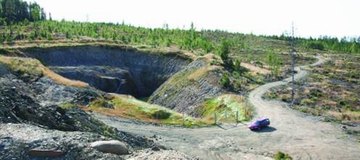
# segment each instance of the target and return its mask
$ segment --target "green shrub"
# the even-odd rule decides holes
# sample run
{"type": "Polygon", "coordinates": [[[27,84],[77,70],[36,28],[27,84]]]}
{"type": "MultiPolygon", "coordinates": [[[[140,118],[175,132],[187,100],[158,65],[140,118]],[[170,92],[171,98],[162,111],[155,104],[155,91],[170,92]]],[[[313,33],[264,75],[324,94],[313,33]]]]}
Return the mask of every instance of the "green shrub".
{"type": "Polygon", "coordinates": [[[220,80],[220,84],[225,87],[230,87],[230,79],[227,73],[223,74],[223,75],[220,80]]]}
{"type": "Polygon", "coordinates": [[[63,103],[58,106],[63,109],[68,109],[75,108],[78,106],[76,104],[70,103],[63,103]]]}
{"type": "Polygon", "coordinates": [[[230,52],[230,44],[227,40],[223,40],[220,45],[217,49],[216,51],[217,55],[221,56],[220,57],[223,61],[225,66],[230,66],[234,65],[232,63],[232,58],[231,60],[229,56],[230,52]]]}
{"type": "Polygon", "coordinates": [[[314,89],[310,90],[310,96],[313,97],[321,97],[323,95],[321,90],[319,89],[314,89]]]}
{"type": "Polygon", "coordinates": [[[266,57],[267,59],[266,60],[268,64],[270,67],[272,75],[276,76],[276,77],[280,75],[280,68],[283,62],[282,58],[279,55],[272,51],[268,51],[266,57]]]}
{"type": "Polygon", "coordinates": [[[164,110],[159,110],[155,112],[152,114],[153,119],[154,118],[157,119],[168,119],[171,115],[171,113],[164,110]]]}
{"type": "Polygon", "coordinates": [[[274,159],[277,160],[292,160],[292,157],[289,155],[285,153],[279,151],[274,155],[274,159]]]}
{"type": "Polygon", "coordinates": [[[307,48],[313,49],[324,50],[325,49],[324,45],[320,42],[311,42],[307,44],[307,48]]]}
{"type": "Polygon", "coordinates": [[[300,105],[309,105],[314,103],[315,102],[311,99],[302,99],[300,103],[300,105]]]}

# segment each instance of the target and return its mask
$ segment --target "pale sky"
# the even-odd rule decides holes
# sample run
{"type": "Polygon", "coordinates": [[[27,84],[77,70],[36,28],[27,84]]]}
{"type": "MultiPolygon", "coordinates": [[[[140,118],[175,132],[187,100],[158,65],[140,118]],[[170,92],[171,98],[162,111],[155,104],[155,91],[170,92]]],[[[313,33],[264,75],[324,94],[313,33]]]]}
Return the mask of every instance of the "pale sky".
{"type": "Polygon", "coordinates": [[[44,8],[46,12],[51,12],[53,19],[58,20],[64,19],[68,20],[98,22],[109,22],[120,23],[123,21],[127,24],[146,27],[161,27],[165,24],[168,24],[170,28],[189,28],[192,21],[198,30],[203,29],[219,29],[233,32],[248,33],[271,35],[280,35],[285,32],[289,32],[291,28],[291,23],[294,22],[295,28],[295,35],[303,37],[317,37],[321,35],[325,35],[338,37],[349,36],[360,37],[360,0],[26,0],[29,1],[36,1],[44,8]]]}

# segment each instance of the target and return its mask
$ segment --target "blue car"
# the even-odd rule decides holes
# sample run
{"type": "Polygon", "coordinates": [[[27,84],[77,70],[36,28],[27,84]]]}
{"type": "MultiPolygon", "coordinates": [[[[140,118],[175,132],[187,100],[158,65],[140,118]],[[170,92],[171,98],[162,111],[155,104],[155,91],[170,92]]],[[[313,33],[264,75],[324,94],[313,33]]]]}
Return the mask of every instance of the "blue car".
{"type": "Polygon", "coordinates": [[[260,118],[256,120],[251,123],[248,127],[249,129],[253,131],[257,131],[261,129],[270,125],[270,121],[269,118],[260,118]]]}

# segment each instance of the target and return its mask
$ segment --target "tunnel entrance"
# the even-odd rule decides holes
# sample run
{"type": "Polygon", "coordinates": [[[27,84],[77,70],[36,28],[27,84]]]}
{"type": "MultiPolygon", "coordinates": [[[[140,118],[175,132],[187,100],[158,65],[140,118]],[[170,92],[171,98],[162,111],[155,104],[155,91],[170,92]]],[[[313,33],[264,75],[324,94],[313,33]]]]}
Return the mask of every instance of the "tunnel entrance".
{"type": "Polygon", "coordinates": [[[137,98],[148,97],[163,83],[171,76],[186,66],[190,61],[182,57],[177,56],[174,54],[165,54],[146,53],[140,52],[134,49],[126,49],[118,47],[98,46],[77,46],[75,47],[63,47],[41,48],[34,48],[26,49],[24,52],[30,57],[36,58],[55,72],[70,79],[83,81],[94,87],[103,91],[122,94],[129,94],[137,98]]]}

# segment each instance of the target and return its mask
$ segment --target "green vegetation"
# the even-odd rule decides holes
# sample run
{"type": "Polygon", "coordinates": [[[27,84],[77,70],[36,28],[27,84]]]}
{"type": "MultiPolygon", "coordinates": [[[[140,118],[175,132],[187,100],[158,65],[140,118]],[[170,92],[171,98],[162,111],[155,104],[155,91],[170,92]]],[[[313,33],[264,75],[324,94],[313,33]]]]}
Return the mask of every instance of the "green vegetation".
{"type": "Polygon", "coordinates": [[[166,119],[170,118],[171,114],[171,113],[165,110],[159,110],[155,111],[155,112],[151,114],[153,118],[158,119],[166,119]]]}
{"type": "Polygon", "coordinates": [[[274,158],[273,156],[274,160],[292,160],[292,157],[289,155],[285,153],[278,151],[274,156],[274,158]]]}
{"type": "Polygon", "coordinates": [[[43,67],[39,61],[35,59],[23,58],[16,58],[10,57],[0,56],[0,63],[2,63],[8,66],[10,70],[21,75],[26,75],[35,79],[42,76],[43,75],[42,68],[43,67]]]}
{"type": "Polygon", "coordinates": [[[12,23],[24,21],[29,21],[34,22],[32,21],[46,20],[46,14],[44,11],[44,9],[39,6],[36,2],[32,3],[27,3],[26,1],[18,0],[0,0],[0,25],[12,24],[12,23]]]}
{"type": "Polygon", "coordinates": [[[272,51],[268,51],[267,56],[267,63],[270,67],[271,71],[272,74],[276,77],[280,75],[280,67],[282,63],[281,57],[277,54],[276,54],[273,52],[272,51]]]}
{"type": "Polygon", "coordinates": [[[82,109],[87,110],[91,110],[105,114],[109,115],[122,117],[132,119],[141,120],[141,121],[173,125],[183,125],[187,127],[208,125],[209,123],[205,121],[187,116],[183,117],[183,114],[173,111],[167,108],[152,104],[147,103],[128,96],[122,95],[112,95],[112,97],[107,99],[105,98],[99,98],[91,103],[88,107],[82,109]]]}
{"type": "Polygon", "coordinates": [[[224,87],[228,87],[226,88],[230,87],[230,82],[231,84],[229,76],[227,73],[224,73],[220,80],[220,84],[224,87]]]}
{"type": "Polygon", "coordinates": [[[208,120],[209,121],[214,121],[215,115],[216,114],[217,121],[224,122],[234,122],[247,121],[251,119],[254,111],[252,107],[246,103],[246,101],[244,97],[235,95],[228,94],[226,95],[222,95],[218,97],[211,99],[206,100],[198,109],[197,111],[200,116],[204,119],[208,120]]]}
{"type": "Polygon", "coordinates": [[[232,65],[232,61],[229,56],[230,52],[230,45],[228,41],[224,40],[223,40],[220,45],[216,52],[220,57],[223,61],[226,66],[232,65]]]}
{"type": "MultiPolygon", "coordinates": [[[[313,49],[327,51],[333,53],[350,53],[359,54],[360,52],[360,37],[355,38],[355,37],[352,38],[348,37],[344,37],[340,39],[333,37],[323,36],[317,39],[313,38],[301,38],[297,37],[296,36],[295,41],[298,47],[299,47],[303,50],[311,50],[313,49]]],[[[283,35],[279,37],[275,36],[270,36],[270,37],[275,39],[289,41],[290,37],[287,37],[283,35]]]]}
{"type": "Polygon", "coordinates": [[[323,43],[319,42],[308,42],[307,44],[306,42],[306,47],[311,49],[315,49],[323,51],[325,49],[325,45],[324,47],[323,43]]]}
{"type": "Polygon", "coordinates": [[[94,23],[72,22],[63,21],[59,22],[55,21],[41,21],[37,22],[24,22],[11,26],[5,26],[0,31],[3,35],[0,39],[0,42],[8,42],[25,40],[32,41],[38,40],[47,41],[74,40],[93,40],[97,41],[102,40],[129,45],[146,45],[154,48],[161,47],[169,47],[176,46],[181,49],[186,50],[192,50],[200,54],[204,54],[212,51],[214,47],[214,43],[204,37],[193,28],[189,30],[171,29],[163,28],[151,29],[140,27],[134,27],[130,25],[122,24],[100,23],[94,23]],[[15,31],[10,35],[10,30],[15,31]]]}
{"type": "Polygon", "coordinates": [[[65,109],[77,108],[78,106],[72,103],[66,102],[67,103],[63,103],[59,105],[60,108],[65,109]]]}

